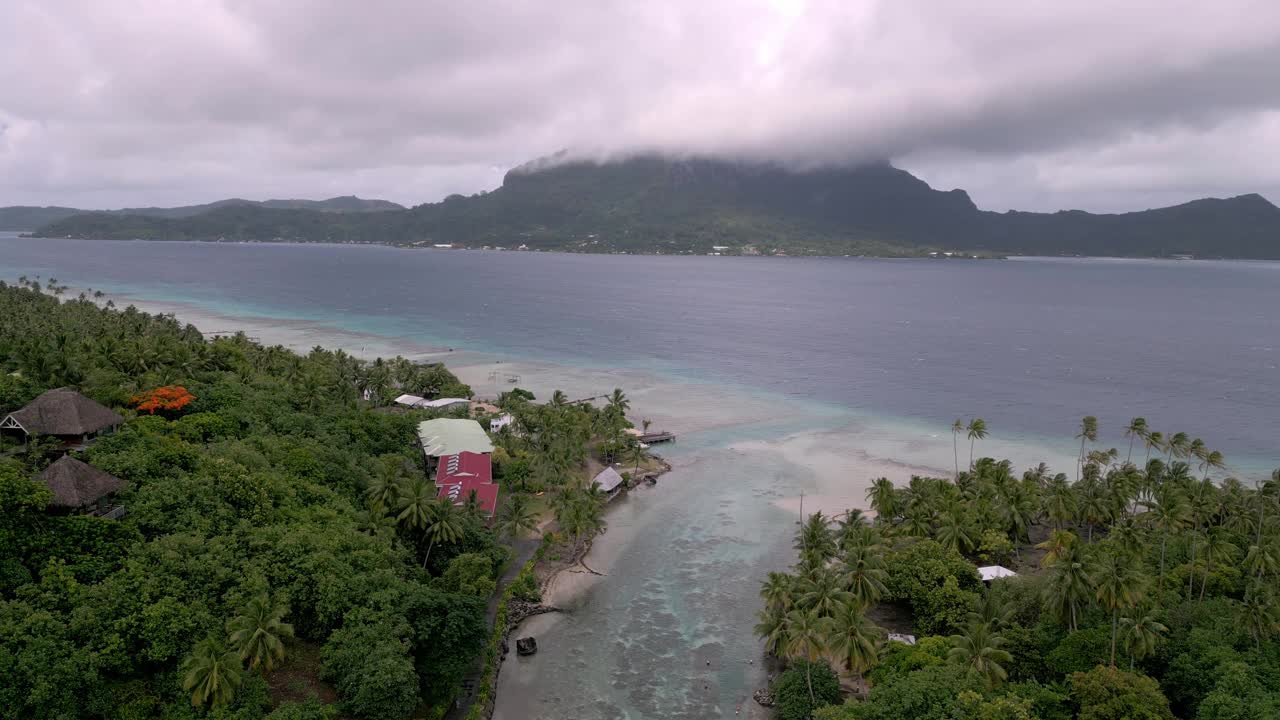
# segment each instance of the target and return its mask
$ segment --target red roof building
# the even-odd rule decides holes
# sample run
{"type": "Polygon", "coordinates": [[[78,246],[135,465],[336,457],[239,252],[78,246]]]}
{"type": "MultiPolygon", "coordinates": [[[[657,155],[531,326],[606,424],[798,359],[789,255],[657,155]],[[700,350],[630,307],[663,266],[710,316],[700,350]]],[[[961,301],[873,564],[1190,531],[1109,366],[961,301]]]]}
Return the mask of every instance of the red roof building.
{"type": "Polygon", "coordinates": [[[499,485],[491,483],[481,483],[470,479],[459,482],[444,484],[437,483],[438,491],[438,497],[449,497],[457,507],[465,504],[473,492],[475,494],[477,503],[483,515],[491,519],[496,512],[499,489],[499,485]]]}
{"type": "Polygon", "coordinates": [[[485,454],[469,452],[463,452],[452,455],[440,456],[437,468],[436,485],[453,484],[467,480],[471,480],[485,484],[492,483],[492,468],[489,454],[485,454]]]}

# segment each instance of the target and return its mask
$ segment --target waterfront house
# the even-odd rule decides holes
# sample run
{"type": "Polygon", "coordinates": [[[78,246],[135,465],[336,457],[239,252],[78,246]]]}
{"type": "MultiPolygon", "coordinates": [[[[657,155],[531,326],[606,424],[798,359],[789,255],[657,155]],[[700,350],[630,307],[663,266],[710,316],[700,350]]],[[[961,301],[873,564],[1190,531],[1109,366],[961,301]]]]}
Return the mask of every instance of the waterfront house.
{"type": "Polygon", "coordinates": [[[495,433],[500,431],[504,428],[511,425],[514,421],[514,417],[510,414],[503,414],[498,417],[490,419],[489,424],[491,433],[495,433]]]}
{"type": "Polygon", "coordinates": [[[35,435],[51,436],[60,439],[67,448],[84,448],[98,436],[113,432],[125,421],[121,415],[72,389],[65,387],[47,391],[25,406],[0,420],[0,431],[15,431],[22,434],[25,439],[35,435]]]}
{"type": "Polygon", "coordinates": [[[66,454],[53,463],[36,477],[36,481],[48,487],[53,494],[50,504],[50,509],[75,514],[87,514],[117,519],[125,515],[125,508],[114,501],[114,495],[126,487],[124,481],[66,454]]]}
{"type": "Polygon", "coordinates": [[[599,473],[595,477],[592,482],[599,487],[602,491],[611,496],[617,492],[622,487],[624,480],[618,472],[611,467],[606,467],[599,473]]]}

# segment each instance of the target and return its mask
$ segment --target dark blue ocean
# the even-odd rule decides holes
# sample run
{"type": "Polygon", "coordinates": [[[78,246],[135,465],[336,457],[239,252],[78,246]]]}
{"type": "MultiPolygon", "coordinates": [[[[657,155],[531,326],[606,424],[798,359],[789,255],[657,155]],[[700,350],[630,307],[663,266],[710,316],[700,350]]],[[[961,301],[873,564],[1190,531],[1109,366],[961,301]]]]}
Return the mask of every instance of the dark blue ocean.
{"type": "Polygon", "coordinates": [[[1155,430],[1187,432],[1226,454],[1229,471],[1250,482],[1280,466],[1280,263],[1026,259],[1000,261],[601,256],[312,245],[218,244],[35,240],[0,236],[0,278],[38,275],[178,315],[212,331],[242,329],[264,340],[405,352],[445,360],[481,394],[497,393],[512,379],[542,394],[557,386],[580,398],[623,387],[632,398],[632,415],[680,433],[677,445],[661,447],[674,470],[615,502],[586,562],[604,576],[561,573],[548,593],[568,613],[528,620],[519,633],[538,636],[538,655],[508,657],[500,676],[495,720],[758,717],[751,691],[767,683],[760,646],[751,633],[760,578],[793,562],[790,539],[800,506],[834,512],[864,504],[866,484],[879,475],[904,483],[912,473],[946,472],[967,462],[967,447],[948,432],[955,417],[984,416],[993,433],[975,452],[1013,458],[1019,469],[1045,459],[1055,471],[1072,471],[1079,417],[1099,416],[1102,446],[1128,451],[1121,427],[1134,415],[1144,415],[1155,430]]]}

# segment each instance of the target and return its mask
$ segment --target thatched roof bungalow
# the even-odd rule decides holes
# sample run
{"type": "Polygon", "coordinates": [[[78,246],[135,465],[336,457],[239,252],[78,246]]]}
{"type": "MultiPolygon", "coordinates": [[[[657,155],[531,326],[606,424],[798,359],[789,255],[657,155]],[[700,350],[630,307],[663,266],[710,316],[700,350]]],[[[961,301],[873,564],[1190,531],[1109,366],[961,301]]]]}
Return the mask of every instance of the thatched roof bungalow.
{"type": "Polygon", "coordinates": [[[25,406],[0,420],[0,430],[17,430],[26,436],[41,435],[57,437],[70,446],[83,446],[99,435],[112,432],[125,421],[121,415],[72,389],[65,387],[47,391],[25,406]]]}
{"type": "Polygon", "coordinates": [[[36,477],[36,481],[42,483],[52,491],[53,497],[50,503],[51,508],[80,513],[106,514],[112,511],[111,496],[127,486],[124,481],[86,463],[66,455],[53,463],[36,477]]]}

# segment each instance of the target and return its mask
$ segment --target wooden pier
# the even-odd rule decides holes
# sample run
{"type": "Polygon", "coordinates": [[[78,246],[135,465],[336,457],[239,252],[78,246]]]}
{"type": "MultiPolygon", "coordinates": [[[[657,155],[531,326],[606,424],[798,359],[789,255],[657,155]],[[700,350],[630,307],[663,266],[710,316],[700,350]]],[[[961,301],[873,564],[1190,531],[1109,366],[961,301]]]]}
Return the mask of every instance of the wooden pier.
{"type": "Polygon", "coordinates": [[[651,444],[676,441],[676,434],[669,432],[655,432],[643,434],[637,437],[638,441],[645,444],[651,444]]]}

